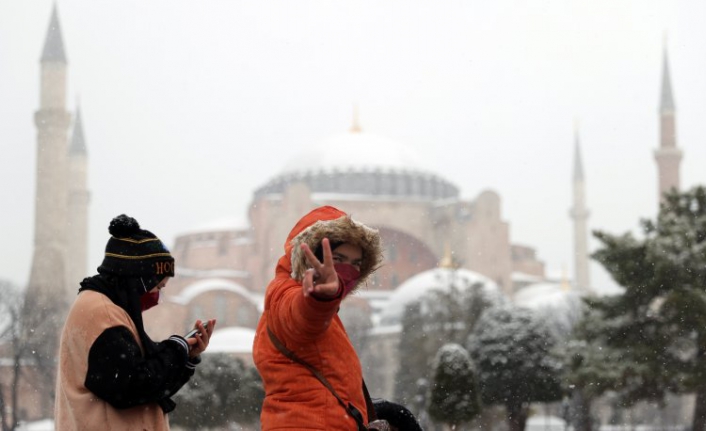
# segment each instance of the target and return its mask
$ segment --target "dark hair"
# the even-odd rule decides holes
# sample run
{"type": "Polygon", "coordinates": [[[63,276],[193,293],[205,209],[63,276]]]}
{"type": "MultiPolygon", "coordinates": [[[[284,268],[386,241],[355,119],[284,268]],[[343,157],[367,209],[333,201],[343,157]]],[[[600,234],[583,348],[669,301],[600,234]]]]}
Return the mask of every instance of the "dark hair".
{"type": "MultiPolygon", "coordinates": [[[[317,259],[321,262],[323,262],[323,247],[321,243],[320,242],[314,253],[317,259]]],[[[343,241],[329,241],[331,251],[333,251],[344,243],[343,241]]]]}

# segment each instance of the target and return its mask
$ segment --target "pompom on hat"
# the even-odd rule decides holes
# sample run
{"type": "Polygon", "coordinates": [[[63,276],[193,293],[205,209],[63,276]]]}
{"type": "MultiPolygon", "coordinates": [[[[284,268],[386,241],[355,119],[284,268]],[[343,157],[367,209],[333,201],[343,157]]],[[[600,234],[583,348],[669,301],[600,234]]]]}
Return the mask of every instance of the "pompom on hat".
{"type": "Polygon", "coordinates": [[[141,229],[139,224],[134,218],[121,214],[113,219],[109,226],[109,232],[111,236],[106,245],[104,260],[98,268],[99,273],[106,273],[124,277],[155,277],[162,278],[167,276],[174,277],[174,259],[162,241],[155,235],[149,231],[141,229]]]}

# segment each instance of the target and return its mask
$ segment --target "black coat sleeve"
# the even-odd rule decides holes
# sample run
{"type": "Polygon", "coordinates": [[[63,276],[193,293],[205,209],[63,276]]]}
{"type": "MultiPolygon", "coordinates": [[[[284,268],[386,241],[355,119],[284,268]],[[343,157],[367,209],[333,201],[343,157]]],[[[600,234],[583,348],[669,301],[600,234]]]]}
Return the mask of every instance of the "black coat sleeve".
{"type": "Polygon", "coordinates": [[[128,327],[120,326],[107,329],[96,339],[89,352],[88,367],[85,384],[90,391],[116,408],[121,409],[154,402],[159,403],[162,408],[169,407],[164,411],[173,410],[174,403],[168,398],[178,391],[194,373],[195,363],[188,360],[188,344],[180,337],[174,336],[156,345],[155,351],[145,358],[128,327]]]}

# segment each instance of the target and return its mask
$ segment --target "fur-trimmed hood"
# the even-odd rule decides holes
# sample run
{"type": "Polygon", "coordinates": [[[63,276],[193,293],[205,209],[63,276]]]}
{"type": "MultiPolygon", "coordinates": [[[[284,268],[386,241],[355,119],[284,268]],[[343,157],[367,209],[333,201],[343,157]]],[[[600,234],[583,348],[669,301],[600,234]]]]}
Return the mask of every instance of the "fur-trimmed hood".
{"type": "Polygon", "coordinates": [[[362,248],[361,278],[358,285],[371,275],[383,259],[379,232],[352,220],[346,213],[328,205],[313,210],[299,220],[290,233],[284,245],[284,253],[278,261],[275,277],[268,285],[265,297],[264,311],[260,318],[253,344],[253,359],[263,382],[266,395],[262,406],[261,428],[266,431],[290,429],[343,430],[357,429],[354,419],[339,406],[336,399],[307,368],[288,359],[273,343],[268,333],[272,333],[300,358],[322,372],[346,405],[352,405],[367,419],[367,407],[361,384],[363,372],[359,360],[338,313],[344,295],[328,300],[320,300],[313,296],[303,294],[302,278],[308,266],[300,245],[306,244],[315,250],[324,238],[337,242],[356,244],[362,248]]]}
{"type": "Polygon", "coordinates": [[[360,271],[361,275],[359,285],[365,282],[368,277],[381,265],[383,258],[382,247],[379,232],[353,220],[349,215],[333,207],[325,206],[314,209],[300,220],[290,233],[285,246],[286,253],[290,259],[290,277],[300,282],[309,265],[300,246],[305,243],[314,251],[325,237],[332,242],[341,242],[353,244],[362,248],[363,256],[360,271]]]}

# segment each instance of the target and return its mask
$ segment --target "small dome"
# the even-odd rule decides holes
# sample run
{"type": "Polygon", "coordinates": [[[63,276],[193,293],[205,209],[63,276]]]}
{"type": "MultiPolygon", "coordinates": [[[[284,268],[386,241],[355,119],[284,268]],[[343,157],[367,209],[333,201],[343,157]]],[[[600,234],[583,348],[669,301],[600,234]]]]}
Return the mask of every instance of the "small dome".
{"type": "Polygon", "coordinates": [[[435,268],[415,275],[400,285],[389,298],[388,305],[381,315],[381,324],[386,325],[400,324],[406,306],[414,301],[418,300],[428,293],[434,290],[447,291],[453,282],[458,288],[467,289],[480,284],[484,292],[488,294],[493,298],[500,298],[502,295],[496,283],[481,274],[465,269],[435,268]]]}
{"type": "Polygon", "coordinates": [[[548,307],[566,309],[571,308],[575,302],[579,300],[578,294],[569,290],[564,290],[560,284],[544,282],[530,285],[519,290],[514,296],[514,301],[515,305],[532,309],[539,309],[548,307]]]}
{"type": "Polygon", "coordinates": [[[565,289],[561,284],[544,282],[526,286],[514,294],[514,305],[532,310],[537,314],[543,317],[545,322],[547,322],[552,330],[560,336],[566,335],[570,332],[577,320],[581,317],[583,304],[580,296],[577,292],[565,289]]]}
{"type": "Polygon", "coordinates": [[[252,353],[252,347],[255,336],[255,332],[252,328],[238,327],[226,327],[228,328],[218,329],[212,333],[206,353],[239,353],[243,354],[252,353]]]}

